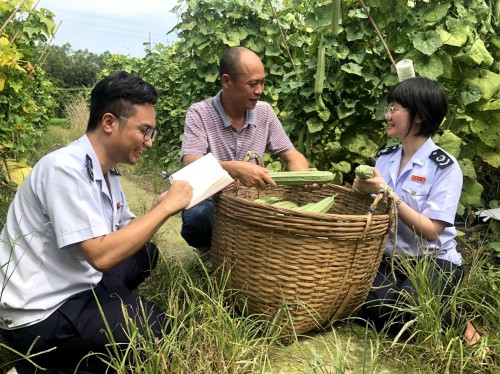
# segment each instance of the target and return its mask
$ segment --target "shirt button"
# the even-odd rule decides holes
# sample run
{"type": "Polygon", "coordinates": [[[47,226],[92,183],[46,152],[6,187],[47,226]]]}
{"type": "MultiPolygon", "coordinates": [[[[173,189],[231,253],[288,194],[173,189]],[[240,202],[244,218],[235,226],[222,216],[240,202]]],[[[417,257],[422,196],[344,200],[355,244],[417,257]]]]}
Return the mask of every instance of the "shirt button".
{"type": "Polygon", "coordinates": [[[4,319],[4,323],[7,325],[11,325],[13,323],[12,320],[8,319],[4,319]]]}

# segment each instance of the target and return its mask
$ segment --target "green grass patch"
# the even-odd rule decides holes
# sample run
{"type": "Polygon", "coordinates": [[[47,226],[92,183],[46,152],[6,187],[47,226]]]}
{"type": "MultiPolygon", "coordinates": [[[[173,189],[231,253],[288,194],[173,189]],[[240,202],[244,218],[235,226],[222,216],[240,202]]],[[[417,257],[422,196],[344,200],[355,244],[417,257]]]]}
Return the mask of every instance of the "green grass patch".
{"type": "Polygon", "coordinates": [[[50,126],[55,126],[63,128],[68,128],[69,124],[69,119],[67,118],[54,118],[50,120],[49,125],[50,126]]]}

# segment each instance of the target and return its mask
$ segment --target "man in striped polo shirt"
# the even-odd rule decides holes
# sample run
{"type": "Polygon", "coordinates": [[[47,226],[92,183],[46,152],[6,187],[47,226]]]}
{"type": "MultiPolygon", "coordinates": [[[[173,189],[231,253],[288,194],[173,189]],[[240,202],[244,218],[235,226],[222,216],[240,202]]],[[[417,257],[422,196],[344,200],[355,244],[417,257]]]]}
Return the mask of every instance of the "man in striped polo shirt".
{"type": "MultiPolygon", "coordinates": [[[[271,106],[259,100],[263,92],[265,77],[264,65],[258,56],[248,48],[240,46],[227,49],[220,59],[219,73],[222,88],[216,96],[191,105],[186,114],[184,134],[182,145],[182,160],[185,166],[211,151],[224,169],[234,178],[239,180],[244,186],[264,188],[277,185],[267,174],[268,170],[252,162],[242,161],[249,150],[255,152],[261,157],[267,152],[278,155],[290,171],[310,170],[307,159],[294,147],[271,106]]],[[[183,224],[181,234],[188,244],[207,252],[211,243],[213,204],[210,198],[182,213],[183,224]]]]}

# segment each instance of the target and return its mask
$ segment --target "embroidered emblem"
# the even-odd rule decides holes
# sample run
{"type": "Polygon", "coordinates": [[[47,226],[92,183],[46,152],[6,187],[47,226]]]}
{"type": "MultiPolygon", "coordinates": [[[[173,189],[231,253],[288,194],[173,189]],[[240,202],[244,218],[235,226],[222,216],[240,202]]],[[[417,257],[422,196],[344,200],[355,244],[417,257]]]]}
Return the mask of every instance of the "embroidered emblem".
{"type": "Polygon", "coordinates": [[[93,163],[91,158],[87,153],[86,158],[86,168],[90,178],[91,183],[92,182],[94,182],[94,180],[93,163]]]}
{"type": "Polygon", "coordinates": [[[415,175],[412,175],[411,178],[411,180],[416,182],[423,183],[426,181],[426,177],[419,176],[415,175]]]}
{"type": "Polygon", "coordinates": [[[110,173],[115,175],[117,176],[121,176],[121,174],[116,166],[114,167],[111,169],[110,168],[110,173]]]}
{"type": "Polygon", "coordinates": [[[433,151],[429,157],[432,160],[437,164],[440,169],[443,169],[449,166],[455,162],[441,149],[437,149],[433,151]]]}
{"type": "Polygon", "coordinates": [[[399,145],[395,145],[395,146],[388,147],[381,150],[376,154],[376,157],[383,156],[381,155],[386,155],[394,152],[398,150],[400,146],[399,145]]]}

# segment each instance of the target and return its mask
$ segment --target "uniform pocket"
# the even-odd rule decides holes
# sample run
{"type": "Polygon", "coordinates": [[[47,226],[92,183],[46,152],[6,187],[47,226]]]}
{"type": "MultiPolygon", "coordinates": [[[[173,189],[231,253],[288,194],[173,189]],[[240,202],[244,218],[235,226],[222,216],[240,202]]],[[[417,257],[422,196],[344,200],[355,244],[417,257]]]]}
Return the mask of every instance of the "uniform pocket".
{"type": "Polygon", "coordinates": [[[402,189],[404,192],[404,201],[414,209],[418,211],[421,206],[427,201],[431,185],[426,183],[421,183],[413,181],[407,181],[403,184],[402,189]]]}

